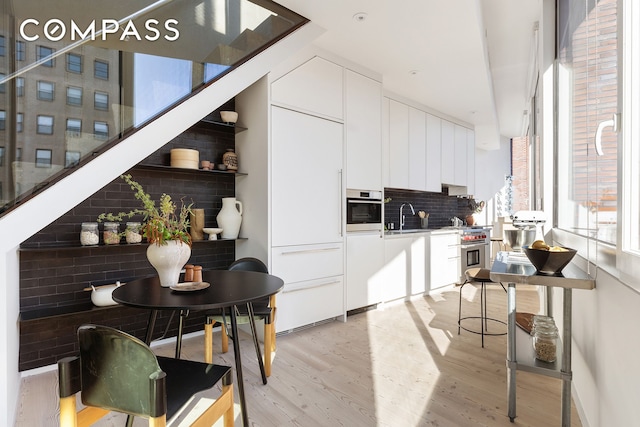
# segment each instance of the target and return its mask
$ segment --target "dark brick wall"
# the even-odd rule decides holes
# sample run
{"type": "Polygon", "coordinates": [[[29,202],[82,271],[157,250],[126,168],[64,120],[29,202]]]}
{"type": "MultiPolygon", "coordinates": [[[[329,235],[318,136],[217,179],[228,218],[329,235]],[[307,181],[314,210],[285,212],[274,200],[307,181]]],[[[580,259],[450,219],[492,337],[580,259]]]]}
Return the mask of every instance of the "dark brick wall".
{"type": "MultiPolygon", "coordinates": [[[[19,370],[24,370],[49,365],[66,356],[77,354],[75,331],[83,323],[107,324],[143,338],[147,323],[148,311],[117,306],[97,308],[90,303],[90,292],[82,290],[89,286],[130,280],[156,274],[146,258],[147,243],[133,244],[104,245],[101,238],[100,245],[93,247],[81,247],[79,241],[81,222],[94,221],[100,213],[126,211],[140,206],[129,186],[119,177],[23,243],[20,252],[20,351],[19,370]]],[[[231,173],[147,167],[147,165],[169,166],[171,149],[175,147],[198,149],[202,160],[210,160],[219,163],[226,149],[234,147],[235,135],[234,128],[214,125],[198,124],[167,144],[128,172],[157,202],[162,193],[167,193],[179,204],[181,199],[186,203],[205,210],[205,226],[217,226],[215,217],[221,208],[221,198],[235,196],[235,175],[231,173]]],[[[193,243],[190,263],[202,265],[204,269],[224,269],[235,259],[235,241],[203,241],[193,243]]],[[[204,322],[204,313],[191,313],[186,322],[186,332],[201,330],[204,322]]],[[[169,312],[158,318],[155,336],[161,335],[169,320],[169,312]]],[[[168,336],[176,336],[177,318],[172,321],[168,336]]],[[[219,113],[213,112],[211,118],[219,121],[219,113]]],[[[234,109],[232,105],[225,105],[221,109],[234,109]]]]}
{"type": "Polygon", "coordinates": [[[429,214],[429,228],[440,228],[452,225],[450,218],[456,216],[464,221],[465,217],[472,212],[468,199],[455,196],[450,196],[446,193],[440,193],[404,190],[385,188],[385,198],[392,198],[389,202],[385,204],[385,225],[392,221],[395,225],[395,229],[399,229],[399,212],[400,208],[403,203],[411,203],[415,209],[416,215],[412,216],[410,207],[406,205],[403,211],[405,218],[404,229],[413,229],[420,228],[420,219],[417,213],[422,210],[429,214]]]}

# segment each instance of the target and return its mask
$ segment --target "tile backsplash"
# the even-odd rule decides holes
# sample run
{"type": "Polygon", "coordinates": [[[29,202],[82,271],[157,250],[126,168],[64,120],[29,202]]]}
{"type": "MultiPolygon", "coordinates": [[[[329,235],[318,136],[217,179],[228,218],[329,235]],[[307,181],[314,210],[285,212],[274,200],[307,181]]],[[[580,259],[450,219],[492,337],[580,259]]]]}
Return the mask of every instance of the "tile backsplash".
{"type": "Polygon", "coordinates": [[[418,215],[418,211],[424,211],[429,214],[428,224],[428,228],[434,229],[452,225],[451,218],[455,216],[464,221],[465,217],[470,214],[472,210],[469,203],[469,199],[455,196],[450,196],[445,192],[441,193],[405,190],[389,188],[385,188],[384,195],[385,199],[390,199],[385,205],[384,213],[385,215],[385,224],[394,223],[394,229],[400,229],[400,208],[403,203],[407,204],[403,210],[405,217],[405,222],[404,229],[413,229],[420,228],[420,219],[418,215]],[[412,215],[411,208],[407,205],[411,204],[414,208],[416,215],[412,215]]]}

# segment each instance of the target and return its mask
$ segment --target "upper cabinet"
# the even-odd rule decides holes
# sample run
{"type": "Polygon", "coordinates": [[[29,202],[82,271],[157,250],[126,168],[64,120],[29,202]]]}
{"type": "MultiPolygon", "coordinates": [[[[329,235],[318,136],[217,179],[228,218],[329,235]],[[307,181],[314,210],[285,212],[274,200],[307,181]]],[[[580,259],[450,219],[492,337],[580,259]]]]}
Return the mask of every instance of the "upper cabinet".
{"type": "Polygon", "coordinates": [[[436,192],[441,192],[441,172],[442,168],[441,161],[441,124],[442,120],[439,117],[426,113],[426,163],[425,186],[425,191],[436,192]]]}
{"type": "Polygon", "coordinates": [[[381,83],[349,70],[345,70],[345,116],[346,138],[346,184],[348,188],[368,190],[382,190],[382,145],[381,133],[382,111],[382,90],[381,83]]]}
{"type": "Polygon", "coordinates": [[[343,103],[343,67],[319,57],[314,57],[272,83],[271,88],[271,99],[272,103],[297,110],[334,119],[344,120],[343,103]]]}
{"type": "Polygon", "coordinates": [[[409,141],[409,189],[418,190],[424,190],[426,182],[426,160],[426,115],[424,112],[409,106],[409,129],[408,133],[409,141]]]}
{"type": "Polygon", "coordinates": [[[441,184],[455,184],[455,139],[454,134],[455,124],[446,120],[441,120],[441,184]]]}
{"type": "Polygon", "coordinates": [[[472,129],[467,129],[466,135],[467,153],[466,151],[467,159],[467,194],[472,195],[475,193],[475,133],[472,129]]]}
{"type": "Polygon", "coordinates": [[[389,146],[388,150],[389,186],[393,188],[409,188],[409,106],[393,100],[389,100],[389,146]]]}

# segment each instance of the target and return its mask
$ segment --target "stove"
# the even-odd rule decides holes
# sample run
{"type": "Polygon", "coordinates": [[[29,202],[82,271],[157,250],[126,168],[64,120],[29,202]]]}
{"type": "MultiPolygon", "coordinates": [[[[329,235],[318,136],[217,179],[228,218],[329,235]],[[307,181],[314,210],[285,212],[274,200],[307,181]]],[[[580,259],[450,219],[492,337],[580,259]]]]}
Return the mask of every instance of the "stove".
{"type": "Polygon", "coordinates": [[[490,252],[490,229],[481,227],[462,227],[460,235],[460,283],[463,283],[466,277],[465,274],[466,270],[472,268],[489,268],[490,264],[489,260],[490,252]]]}

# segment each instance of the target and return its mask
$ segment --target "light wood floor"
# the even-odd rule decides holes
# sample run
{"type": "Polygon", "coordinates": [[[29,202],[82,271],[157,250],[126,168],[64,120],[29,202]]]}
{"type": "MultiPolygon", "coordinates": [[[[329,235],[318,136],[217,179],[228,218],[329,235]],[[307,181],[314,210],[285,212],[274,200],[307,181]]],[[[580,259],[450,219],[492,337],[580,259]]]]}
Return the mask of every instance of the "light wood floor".
{"type": "MultiPolygon", "coordinates": [[[[442,426],[560,426],[560,380],[518,371],[517,419],[510,424],[507,413],[506,378],[506,336],[485,337],[485,349],[480,347],[480,336],[463,331],[457,335],[458,286],[435,295],[350,316],[347,322],[332,322],[277,337],[278,347],[268,385],[262,385],[252,345],[248,335],[241,338],[246,398],[251,426],[442,426]]],[[[49,372],[23,378],[18,425],[22,427],[57,426],[57,372],[49,372]]],[[[490,317],[506,319],[506,296],[502,288],[490,286],[488,292],[490,317]]],[[[537,312],[538,298],[533,288],[519,287],[517,294],[518,311],[537,312]]],[[[479,293],[471,285],[463,288],[463,315],[478,315],[479,293]]],[[[203,360],[202,336],[185,339],[182,357],[203,360]]],[[[124,416],[113,414],[96,425],[103,426],[123,426],[124,416]]],[[[214,355],[215,363],[233,365],[233,352],[214,355]]],[[[155,350],[160,354],[171,355],[174,345],[164,345],[155,350]]],[[[572,414],[572,427],[581,425],[574,407],[572,414]]],[[[214,334],[214,346],[219,352],[219,333],[214,334]]],[[[137,419],[135,426],[147,425],[142,420],[137,419]]],[[[236,426],[242,425],[238,416],[236,426]]]]}

